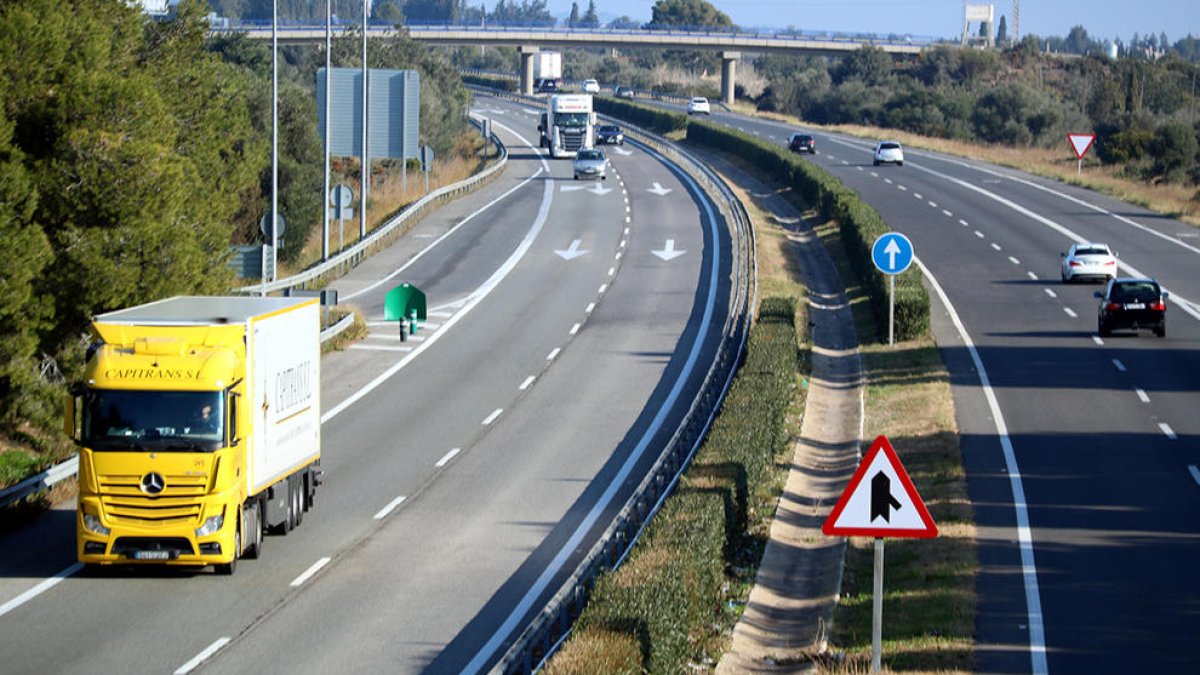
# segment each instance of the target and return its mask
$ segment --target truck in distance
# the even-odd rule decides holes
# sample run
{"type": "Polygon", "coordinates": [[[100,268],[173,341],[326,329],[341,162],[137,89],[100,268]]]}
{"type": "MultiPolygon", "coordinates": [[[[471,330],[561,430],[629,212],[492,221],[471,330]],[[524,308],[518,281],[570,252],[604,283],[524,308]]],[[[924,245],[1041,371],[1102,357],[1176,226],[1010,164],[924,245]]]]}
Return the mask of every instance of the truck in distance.
{"type": "Polygon", "coordinates": [[[593,111],[593,97],[588,94],[559,94],[549,96],[547,102],[547,111],[541,114],[539,125],[541,147],[549,148],[551,156],[555,158],[574,157],[579,150],[593,148],[595,144],[595,133],[596,117],[593,111]]]}
{"type": "Polygon", "coordinates": [[[300,524],[320,481],[320,324],[317,298],[229,297],[175,297],[94,317],[82,384],[73,387],[67,400],[65,430],[79,447],[79,495],[76,520],[78,560],[90,566],[150,564],[201,567],[213,564],[218,573],[233,574],[239,557],[256,558],[262,553],[264,529],[271,527],[283,535],[300,524]]]}

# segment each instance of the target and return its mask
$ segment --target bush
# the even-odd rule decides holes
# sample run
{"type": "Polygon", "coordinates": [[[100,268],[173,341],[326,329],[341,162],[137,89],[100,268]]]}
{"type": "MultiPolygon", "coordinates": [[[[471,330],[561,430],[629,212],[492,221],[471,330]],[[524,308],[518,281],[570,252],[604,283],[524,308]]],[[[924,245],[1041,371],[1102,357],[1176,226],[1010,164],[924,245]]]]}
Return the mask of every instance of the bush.
{"type": "Polygon", "coordinates": [[[688,116],[683,113],[671,112],[619,99],[608,97],[597,96],[593,99],[595,112],[623,119],[631,123],[659,134],[664,134],[685,129],[688,125],[688,116]]]}
{"type": "Polygon", "coordinates": [[[1129,162],[1136,162],[1144,157],[1154,137],[1153,132],[1148,129],[1140,128],[1131,128],[1107,135],[1102,135],[1097,139],[1096,146],[1097,155],[1105,164],[1123,164],[1129,162]]]}

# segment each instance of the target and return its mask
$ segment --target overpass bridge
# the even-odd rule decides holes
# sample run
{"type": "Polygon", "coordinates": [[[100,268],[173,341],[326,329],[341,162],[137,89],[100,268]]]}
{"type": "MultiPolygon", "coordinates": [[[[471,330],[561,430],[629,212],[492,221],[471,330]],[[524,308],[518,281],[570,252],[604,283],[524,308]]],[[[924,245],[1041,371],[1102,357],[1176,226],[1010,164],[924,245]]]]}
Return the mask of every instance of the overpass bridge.
{"type": "MultiPolygon", "coordinates": [[[[932,38],[866,36],[807,32],[769,32],[725,31],[717,29],[627,29],[538,26],[411,24],[403,26],[413,40],[434,45],[461,46],[516,46],[521,57],[520,73],[520,91],[526,94],[533,94],[533,56],[544,47],[560,49],[591,47],[614,49],[641,48],[708,51],[719,53],[722,60],[721,97],[727,105],[733,103],[737,62],[743,52],[842,55],[871,45],[896,56],[917,54],[936,43],[932,38]]],[[[281,44],[302,44],[324,41],[326,30],[324,23],[292,23],[277,26],[277,38],[281,44]]],[[[241,33],[252,39],[272,39],[272,27],[259,22],[241,22],[214,29],[214,34],[241,33]]],[[[394,25],[374,24],[367,27],[367,37],[385,39],[398,33],[394,25]]],[[[360,24],[334,24],[334,33],[344,33],[356,29],[360,24]]]]}

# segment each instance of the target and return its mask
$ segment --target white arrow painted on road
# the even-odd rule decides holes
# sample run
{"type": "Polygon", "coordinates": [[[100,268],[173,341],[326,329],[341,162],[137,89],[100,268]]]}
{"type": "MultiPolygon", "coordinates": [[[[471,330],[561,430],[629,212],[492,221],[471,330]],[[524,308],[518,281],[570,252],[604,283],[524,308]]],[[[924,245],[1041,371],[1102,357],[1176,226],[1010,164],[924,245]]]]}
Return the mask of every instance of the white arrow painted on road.
{"type": "Polygon", "coordinates": [[[564,192],[581,191],[587,191],[594,194],[600,195],[604,195],[612,192],[612,189],[603,187],[600,183],[595,183],[590,186],[576,185],[562,185],[560,190],[564,192]]]}
{"type": "Polygon", "coordinates": [[[618,147],[613,149],[613,151],[621,155],[625,156],[629,156],[633,154],[633,152],[629,150],[622,148],[618,147]]]}
{"type": "Polygon", "coordinates": [[[576,239],[575,238],[567,250],[555,250],[555,253],[564,259],[568,261],[586,254],[588,250],[578,250],[582,240],[576,239]]]}
{"type": "Polygon", "coordinates": [[[675,240],[671,239],[667,239],[663,250],[652,251],[653,254],[665,261],[669,261],[686,253],[684,250],[675,250],[675,240]]]}
{"type": "Polygon", "coordinates": [[[884,253],[888,255],[888,269],[894,269],[897,267],[895,258],[897,254],[901,253],[901,249],[896,242],[896,238],[891,238],[885,248],[884,253]]]}
{"type": "Polygon", "coordinates": [[[656,194],[660,196],[664,196],[674,190],[662,187],[657,181],[653,183],[654,188],[648,188],[647,191],[656,194]]]}

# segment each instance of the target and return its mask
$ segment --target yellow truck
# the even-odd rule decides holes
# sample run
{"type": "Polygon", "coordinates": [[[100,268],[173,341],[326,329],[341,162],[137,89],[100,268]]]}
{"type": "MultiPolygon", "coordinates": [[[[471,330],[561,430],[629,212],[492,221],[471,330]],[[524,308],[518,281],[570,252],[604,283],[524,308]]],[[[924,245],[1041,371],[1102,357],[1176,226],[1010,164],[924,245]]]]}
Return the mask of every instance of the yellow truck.
{"type": "Polygon", "coordinates": [[[240,557],[257,558],[262,551],[264,529],[285,534],[300,524],[320,481],[320,318],[317,298],[231,297],[176,297],[96,316],[93,320],[83,382],[73,387],[66,403],[65,430],[79,445],[77,548],[79,562],[89,565],[138,565],[215,566],[217,573],[232,574],[240,557]]]}

